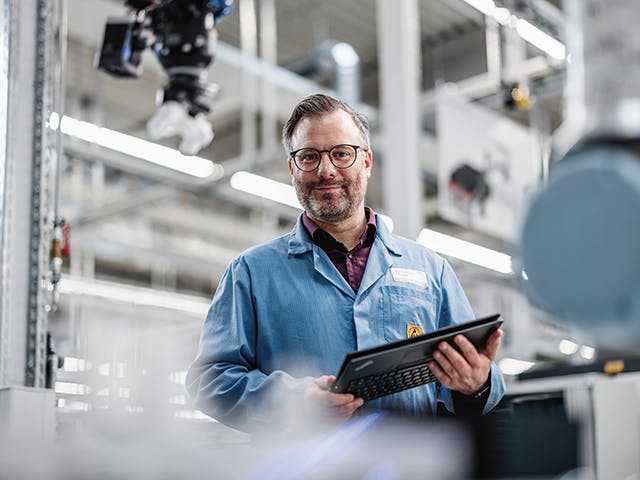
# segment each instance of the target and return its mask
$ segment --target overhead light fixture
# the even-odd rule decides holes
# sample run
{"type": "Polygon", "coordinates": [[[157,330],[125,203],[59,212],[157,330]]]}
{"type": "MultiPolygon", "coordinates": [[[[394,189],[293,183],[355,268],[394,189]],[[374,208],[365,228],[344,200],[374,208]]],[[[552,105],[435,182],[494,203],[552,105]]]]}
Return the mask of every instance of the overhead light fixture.
{"type": "Polygon", "coordinates": [[[174,413],[174,417],[176,418],[188,420],[199,420],[214,423],[218,423],[218,421],[210,417],[198,410],[188,409],[180,410],[174,413]]]}
{"type": "Polygon", "coordinates": [[[512,265],[510,256],[500,252],[429,229],[423,229],[419,234],[417,242],[441,254],[459,259],[486,268],[502,273],[507,274],[513,273],[512,265]]]}
{"type": "Polygon", "coordinates": [[[124,154],[132,156],[163,167],[199,178],[221,178],[225,172],[222,166],[207,159],[197,156],[187,156],[174,149],[136,137],[67,116],[61,117],[54,111],[50,116],[48,123],[50,129],[55,130],[59,128],[63,134],[124,154]]]}
{"type": "Polygon", "coordinates": [[[563,44],[551,36],[536,27],[526,20],[520,18],[516,22],[516,31],[521,38],[543,51],[552,57],[562,61],[566,56],[566,49],[563,44]]]}
{"type": "Polygon", "coordinates": [[[187,405],[188,403],[186,396],[183,394],[179,394],[181,395],[176,395],[169,397],[168,402],[169,404],[176,405],[187,405]]]}
{"type": "Polygon", "coordinates": [[[88,279],[84,278],[64,276],[59,283],[59,290],[61,294],[84,295],[132,305],[165,308],[195,315],[201,318],[205,315],[210,303],[208,299],[196,296],[163,291],[126,284],[88,279]]]}
{"type": "Polygon", "coordinates": [[[56,404],[57,407],[62,409],[65,411],[78,411],[87,412],[91,410],[91,405],[86,402],[78,401],[69,401],[64,398],[58,398],[56,404]]]}
{"type": "Polygon", "coordinates": [[[498,366],[505,375],[517,375],[524,372],[531,368],[535,363],[527,361],[510,358],[503,358],[498,362],[498,366]]]}
{"type": "Polygon", "coordinates": [[[56,381],[54,387],[54,391],[60,394],[79,395],[83,395],[91,393],[91,389],[86,385],[73,382],[68,382],[56,381]]]}
{"type": "Polygon", "coordinates": [[[69,356],[65,356],[64,361],[63,370],[66,372],[81,372],[89,370],[92,368],[92,364],[84,359],[69,356]]]}
{"type": "Polygon", "coordinates": [[[463,0],[468,4],[488,17],[492,18],[502,25],[515,28],[517,33],[521,38],[550,56],[559,60],[566,59],[566,46],[526,20],[519,18],[504,7],[496,7],[494,0],[463,0]]]}
{"type": "Polygon", "coordinates": [[[168,376],[168,380],[178,385],[184,385],[186,381],[187,373],[186,369],[185,371],[179,371],[171,372],[168,376]]]}
{"type": "Polygon", "coordinates": [[[566,339],[562,339],[559,344],[558,348],[561,353],[567,355],[571,355],[577,352],[578,350],[578,344],[576,344],[576,343],[566,339]]]}
{"type": "Polygon", "coordinates": [[[591,360],[594,358],[595,352],[595,348],[585,345],[584,345],[580,347],[580,354],[584,359],[591,360]]]}
{"type": "Polygon", "coordinates": [[[303,209],[297,198],[294,188],[290,185],[244,171],[240,171],[233,174],[230,179],[230,184],[232,188],[257,196],[299,209],[303,209]]]}
{"type": "Polygon", "coordinates": [[[465,2],[474,8],[482,13],[487,16],[492,16],[496,8],[495,4],[493,0],[465,0],[465,2]]]}

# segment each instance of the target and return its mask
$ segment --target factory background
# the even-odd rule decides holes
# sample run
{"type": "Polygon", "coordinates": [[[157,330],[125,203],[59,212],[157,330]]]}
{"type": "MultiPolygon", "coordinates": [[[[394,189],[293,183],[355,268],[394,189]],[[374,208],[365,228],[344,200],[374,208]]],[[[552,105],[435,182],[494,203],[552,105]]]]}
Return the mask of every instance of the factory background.
{"type": "MultiPolygon", "coordinates": [[[[76,471],[51,458],[42,462],[55,471],[90,476],[111,471],[116,478],[158,478],[157,471],[144,469],[115,447],[120,439],[146,439],[149,428],[164,432],[196,430],[201,441],[226,447],[250,442],[245,434],[231,430],[192,408],[184,390],[184,376],[194,353],[210,299],[227,264],[245,249],[289,231],[301,211],[292,189],[279,133],[294,104],[311,93],[325,92],[346,100],[371,120],[374,167],[366,202],[389,221],[394,231],[440,252],[453,266],[478,317],[501,312],[505,333],[497,362],[505,375],[508,394],[543,398],[540,409],[561,406],[582,428],[576,436],[578,478],[631,478],[640,471],[638,385],[630,369],[639,344],[623,330],[614,341],[600,331],[561,318],[527,296],[527,273],[522,267],[520,234],[529,203],[546,183],[564,144],[585,129],[573,114],[591,108],[588,86],[604,92],[603,82],[579,80],[570,67],[581,62],[580,50],[572,50],[570,22],[580,2],[552,0],[235,0],[230,13],[216,21],[217,39],[207,81],[218,86],[206,118],[215,133],[212,141],[196,148],[195,157],[181,155],[179,134],[153,139],[146,124],[158,109],[156,94],[167,82],[167,72],[149,48],[142,55],[139,78],[118,78],[97,67],[108,18],[127,18],[126,2],[113,0],[4,0],[0,12],[0,97],[2,294],[0,325],[0,427],[12,445],[37,437],[53,444],[85,438],[113,447],[112,458],[127,458],[129,467],[115,467],[88,446],[84,465],[76,471]],[[566,378],[552,375],[526,382],[518,375],[548,368],[576,370],[566,378]]],[[[640,14],[634,2],[587,1],[573,28],[585,28],[600,9],[615,8],[633,43],[633,22],[640,14]]],[[[28,478],[42,473],[0,453],[0,469],[28,478]]],[[[163,445],[157,449],[175,460],[181,451],[163,445]]],[[[611,23],[604,22],[592,35],[611,35],[611,23]]],[[[222,479],[233,475],[231,466],[217,465],[222,479]]],[[[601,320],[617,329],[615,312],[601,320]]],[[[625,75],[599,70],[601,76],[625,75]]],[[[582,40],[583,51],[594,45],[582,40]]]]}

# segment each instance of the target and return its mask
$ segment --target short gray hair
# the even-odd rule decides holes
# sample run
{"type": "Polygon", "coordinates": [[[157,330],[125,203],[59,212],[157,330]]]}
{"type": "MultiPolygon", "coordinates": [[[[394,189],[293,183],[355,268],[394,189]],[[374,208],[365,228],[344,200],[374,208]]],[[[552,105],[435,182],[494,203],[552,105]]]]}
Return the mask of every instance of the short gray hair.
{"type": "Polygon", "coordinates": [[[332,113],[338,110],[342,110],[349,114],[362,135],[363,147],[370,148],[369,123],[365,116],[359,113],[346,103],[330,96],[323,94],[313,94],[300,101],[294,108],[282,131],[282,142],[287,154],[291,151],[291,140],[296,126],[304,118],[322,115],[332,113]]]}

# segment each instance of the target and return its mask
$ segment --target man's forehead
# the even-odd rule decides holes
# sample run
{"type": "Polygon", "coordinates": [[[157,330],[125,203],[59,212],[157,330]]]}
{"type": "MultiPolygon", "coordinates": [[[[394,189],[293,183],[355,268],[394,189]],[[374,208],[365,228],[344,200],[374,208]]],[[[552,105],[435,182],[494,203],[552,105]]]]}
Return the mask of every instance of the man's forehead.
{"type": "Polygon", "coordinates": [[[320,130],[324,128],[339,129],[347,131],[359,132],[359,129],[351,115],[343,110],[338,110],[321,114],[319,114],[306,116],[299,121],[293,131],[293,137],[298,136],[311,130],[320,130]]]}

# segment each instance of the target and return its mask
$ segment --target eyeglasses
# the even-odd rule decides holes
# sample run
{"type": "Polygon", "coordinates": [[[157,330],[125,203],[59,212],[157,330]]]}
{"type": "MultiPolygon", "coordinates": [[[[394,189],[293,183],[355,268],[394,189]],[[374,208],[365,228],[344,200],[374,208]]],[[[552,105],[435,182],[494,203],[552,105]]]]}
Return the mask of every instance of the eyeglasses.
{"type": "Polygon", "coordinates": [[[357,158],[357,153],[358,149],[366,151],[367,148],[355,145],[343,144],[333,146],[327,150],[320,150],[313,148],[307,147],[296,150],[289,153],[298,169],[305,172],[310,172],[315,170],[319,167],[323,153],[328,152],[331,163],[338,169],[345,169],[351,167],[355,162],[357,158]]]}

